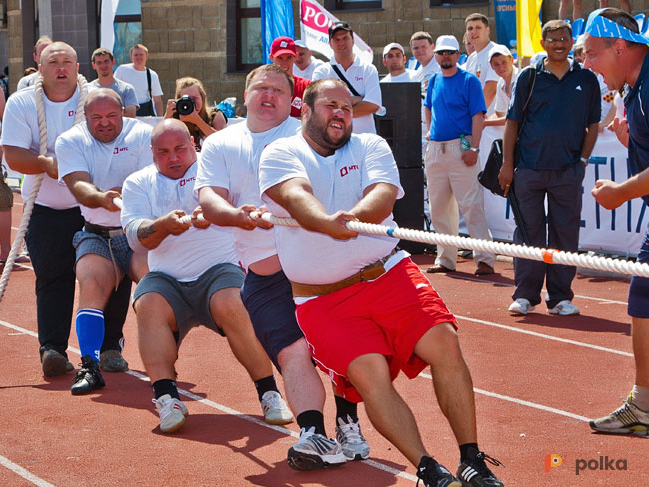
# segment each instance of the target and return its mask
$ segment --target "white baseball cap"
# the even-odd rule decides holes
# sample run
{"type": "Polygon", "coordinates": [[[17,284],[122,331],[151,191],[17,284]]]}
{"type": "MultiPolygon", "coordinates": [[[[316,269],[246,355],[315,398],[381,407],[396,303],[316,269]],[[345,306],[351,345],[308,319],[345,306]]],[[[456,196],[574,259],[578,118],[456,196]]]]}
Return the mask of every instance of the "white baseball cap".
{"type": "Polygon", "coordinates": [[[498,44],[495,44],[491,49],[489,52],[488,57],[489,61],[491,61],[491,58],[495,55],[500,55],[512,57],[512,53],[511,52],[506,46],[498,44]]]}
{"type": "Polygon", "coordinates": [[[394,42],[385,46],[383,50],[383,57],[384,57],[388,54],[390,50],[395,49],[399,49],[405,57],[405,51],[402,45],[398,43],[394,42]]]}
{"type": "Polygon", "coordinates": [[[295,46],[309,49],[308,48],[305,41],[300,39],[301,40],[295,40],[295,46]]]}
{"type": "Polygon", "coordinates": [[[459,51],[459,44],[456,38],[452,35],[442,35],[437,38],[435,45],[434,52],[436,52],[444,50],[448,50],[459,51]]]}

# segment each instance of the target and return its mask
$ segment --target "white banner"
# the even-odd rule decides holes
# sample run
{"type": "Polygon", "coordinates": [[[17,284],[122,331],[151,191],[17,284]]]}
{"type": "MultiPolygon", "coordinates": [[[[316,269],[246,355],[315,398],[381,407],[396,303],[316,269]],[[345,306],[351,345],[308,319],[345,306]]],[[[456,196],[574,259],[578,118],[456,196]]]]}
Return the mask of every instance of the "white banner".
{"type": "MultiPolygon", "coordinates": [[[[637,256],[649,219],[649,212],[641,199],[635,199],[612,211],[607,210],[596,203],[590,192],[597,179],[611,179],[619,182],[627,179],[630,175],[627,162],[627,149],[620,143],[612,132],[606,130],[600,133],[587,167],[583,184],[583,195],[580,237],[580,249],[610,252],[637,256]]],[[[505,199],[495,195],[485,189],[485,208],[488,224],[495,239],[512,241],[515,226],[513,216],[505,199]]],[[[492,142],[496,138],[502,138],[503,127],[485,127],[480,144],[480,161],[483,167],[489,152],[492,142]]]]}
{"type": "Polygon", "coordinates": [[[100,48],[109,49],[112,53],[114,49],[114,19],[117,8],[118,8],[119,0],[103,0],[101,8],[101,19],[100,26],[101,24],[100,37],[100,48]]]}
{"type": "MultiPolygon", "coordinates": [[[[339,20],[330,13],[315,0],[300,0],[300,21],[301,39],[305,42],[309,49],[314,50],[322,54],[331,59],[334,54],[329,44],[328,33],[329,26],[339,20]]],[[[354,52],[364,63],[373,64],[373,53],[371,48],[354,32],[354,52]]]]}

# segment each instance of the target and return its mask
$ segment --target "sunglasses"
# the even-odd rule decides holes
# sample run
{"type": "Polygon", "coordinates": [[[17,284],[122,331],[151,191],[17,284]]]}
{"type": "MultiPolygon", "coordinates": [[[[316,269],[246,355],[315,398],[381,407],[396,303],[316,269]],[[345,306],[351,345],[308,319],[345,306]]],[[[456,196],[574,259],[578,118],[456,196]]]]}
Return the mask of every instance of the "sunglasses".
{"type": "Polygon", "coordinates": [[[435,53],[440,55],[443,56],[449,56],[457,53],[460,51],[452,50],[438,50],[440,51],[436,51],[435,53]]]}

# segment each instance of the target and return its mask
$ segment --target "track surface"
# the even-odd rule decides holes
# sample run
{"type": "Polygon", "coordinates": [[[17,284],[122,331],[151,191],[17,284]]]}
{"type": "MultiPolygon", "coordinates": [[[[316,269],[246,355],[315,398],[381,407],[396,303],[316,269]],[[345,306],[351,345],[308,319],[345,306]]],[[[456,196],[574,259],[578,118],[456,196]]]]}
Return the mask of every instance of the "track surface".
{"type": "MultiPolygon", "coordinates": [[[[193,330],[183,343],[177,365],[179,380],[191,416],[178,435],[161,435],[150,389],[137,349],[136,318],[131,310],[125,327],[126,345],[124,354],[132,370],[126,374],[105,374],[107,388],[95,394],[74,398],[69,391],[73,374],[45,380],[39,365],[33,272],[27,265],[15,269],[0,307],[0,486],[165,486],[169,485],[242,487],[247,486],[286,487],[415,486],[414,468],[372,428],[361,405],[359,409],[363,431],[371,446],[371,461],[350,463],[338,469],[305,473],[292,471],[286,464],[286,452],[297,436],[298,426],[270,427],[262,422],[256,393],[243,368],[236,362],[225,340],[202,328],[193,330]]],[[[429,275],[432,283],[459,319],[461,343],[475,383],[480,448],[506,465],[493,469],[508,486],[638,486],[649,485],[648,442],[643,438],[592,434],[585,419],[605,414],[617,407],[633,385],[633,372],[629,319],[626,312],[628,281],[578,275],[573,285],[581,315],[576,317],[549,316],[542,305],[526,317],[512,317],[507,311],[513,286],[513,264],[498,261],[495,276],[476,279],[472,260],[460,259],[457,273],[429,275]],[[544,473],[544,463],[548,454],[562,455],[564,463],[544,473]],[[598,469],[576,472],[576,462],[589,459],[598,469]],[[610,460],[626,460],[626,471],[610,470],[610,460]]],[[[413,380],[400,376],[395,383],[416,416],[425,444],[439,461],[454,470],[460,456],[452,434],[437,405],[428,373],[413,380]]],[[[332,399],[329,386],[325,415],[329,435],[334,435],[332,399]]],[[[73,325],[69,353],[72,363],[80,362],[73,325]]],[[[433,257],[424,255],[414,258],[423,269],[432,263],[433,257]]],[[[18,225],[22,205],[14,206],[14,228],[18,225]]]]}

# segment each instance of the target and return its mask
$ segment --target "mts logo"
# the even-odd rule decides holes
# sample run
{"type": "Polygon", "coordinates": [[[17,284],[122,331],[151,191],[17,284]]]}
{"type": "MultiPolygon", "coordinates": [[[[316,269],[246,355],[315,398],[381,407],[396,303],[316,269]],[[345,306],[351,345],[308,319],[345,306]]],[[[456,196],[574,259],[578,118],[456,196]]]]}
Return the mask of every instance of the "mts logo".
{"type": "Polygon", "coordinates": [[[128,147],[118,148],[120,147],[115,147],[113,151],[114,156],[115,155],[121,152],[123,152],[128,151],[128,147]]]}
{"type": "Polygon", "coordinates": [[[359,166],[357,165],[352,165],[350,166],[346,166],[340,169],[340,173],[341,177],[342,177],[346,176],[349,172],[350,171],[355,170],[359,170],[359,166]]]}
{"type": "Polygon", "coordinates": [[[68,117],[72,117],[76,115],[76,111],[75,110],[71,110],[69,111],[68,112],[68,117]]]}
{"type": "Polygon", "coordinates": [[[181,187],[186,185],[187,184],[192,181],[195,181],[195,177],[190,177],[192,178],[182,179],[179,183],[179,184],[181,187]]]}

